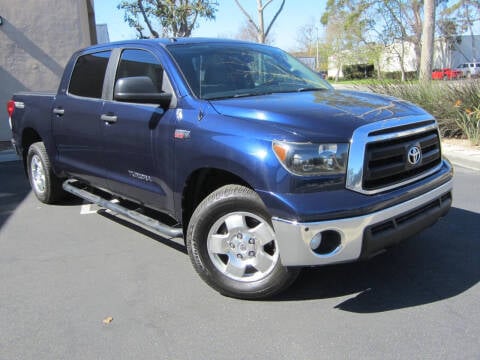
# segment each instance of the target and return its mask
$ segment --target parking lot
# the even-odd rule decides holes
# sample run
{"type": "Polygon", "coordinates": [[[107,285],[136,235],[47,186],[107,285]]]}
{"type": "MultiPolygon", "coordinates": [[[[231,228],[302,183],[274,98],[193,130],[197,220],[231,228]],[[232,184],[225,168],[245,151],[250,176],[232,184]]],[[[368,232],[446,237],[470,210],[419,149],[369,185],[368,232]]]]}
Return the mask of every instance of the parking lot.
{"type": "Polygon", "coordinates": [[[449,214],[433,227],[386,253],[366,262],[304,270],[298,281],[284,294],[268,301],[241,301],[221,296],[204,284],[194,271],[181,241],[170,241],[79,200],[70,200],[61,205],[47,206],[37,201],[31,193],[19,162],[3,162],[0,168],[0,359],[347,359],[480,359],[480,172],[457,167],[455,178],[454,205],[449,214]]]}

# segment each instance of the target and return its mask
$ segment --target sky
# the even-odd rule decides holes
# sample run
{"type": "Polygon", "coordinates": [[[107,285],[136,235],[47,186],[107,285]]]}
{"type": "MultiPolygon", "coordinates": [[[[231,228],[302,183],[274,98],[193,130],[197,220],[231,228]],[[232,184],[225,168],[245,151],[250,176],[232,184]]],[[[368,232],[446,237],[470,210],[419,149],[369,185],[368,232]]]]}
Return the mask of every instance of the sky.
{"type": "MultiPolygon", "coordinates": [[[[286,0],[283,10],[277,19],[271,31],[274,39],[274,45],[288,51],[293,51],[297,49],[297,35],[299,28],[306,24],[314,22],[318,24],[325,7],[326,0],[286,0]]],[[[210,21],[200,20],[198,28],[194,30],[192,36],[201,37],[233,37],[238,33],[240,28],[246,21],[246,17],[241,13],[234,0],[218,0],[219,5],[216,15],[216,20],[210,21]]],[[[125,23],[123,11],[116,8],[120,0],[94,0],[96,24],[107,24],[111,41],[131,39],[136,37],[136,32],[125,23]]],[[[265,22],[267,26],[274,15],[280,4],[280,0],[275,0],[265,9],[265,22]]],[[[244,7],[256,22],[256,0],[242,0],[244,7]]]]}

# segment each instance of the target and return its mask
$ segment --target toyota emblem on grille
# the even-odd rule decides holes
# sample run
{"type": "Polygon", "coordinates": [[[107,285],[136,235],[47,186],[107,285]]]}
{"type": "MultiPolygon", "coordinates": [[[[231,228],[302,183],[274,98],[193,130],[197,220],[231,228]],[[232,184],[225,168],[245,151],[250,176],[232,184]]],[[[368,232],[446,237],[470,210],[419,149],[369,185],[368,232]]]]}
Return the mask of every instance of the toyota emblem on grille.
{"type": "Polygon", "coordinates": [[[414,166],[419,164],[421,160],[422,155],[420,147],[416,145],[412,145],[408,150],[407,154],[408,162],[409,164],[414,166]]]}

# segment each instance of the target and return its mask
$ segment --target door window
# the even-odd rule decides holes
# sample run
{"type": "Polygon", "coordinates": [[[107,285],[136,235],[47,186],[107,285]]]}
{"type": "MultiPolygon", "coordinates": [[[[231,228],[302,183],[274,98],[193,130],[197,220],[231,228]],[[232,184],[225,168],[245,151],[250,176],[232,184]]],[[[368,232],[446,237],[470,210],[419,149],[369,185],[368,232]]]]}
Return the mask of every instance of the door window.
{"type": "Polygon", "coordinates": [[[74,95],[91,98],[101,98],[102,96],[103,85],[106,71],[111,51],[105,51],[101,52],[83,55],[78,58],[72,73],[69,86],[68,92],[74,95]]]}
{"type": "Polygon", "coordinates": [[[147,51],[135,49],[127,49],[122,52],[119,65],[117,70],[116,79],[128,77],[146,76],[150,78],[157,92],[161,92],[162,86],[163,69],[160,63],[154,55],[147,51]]]}

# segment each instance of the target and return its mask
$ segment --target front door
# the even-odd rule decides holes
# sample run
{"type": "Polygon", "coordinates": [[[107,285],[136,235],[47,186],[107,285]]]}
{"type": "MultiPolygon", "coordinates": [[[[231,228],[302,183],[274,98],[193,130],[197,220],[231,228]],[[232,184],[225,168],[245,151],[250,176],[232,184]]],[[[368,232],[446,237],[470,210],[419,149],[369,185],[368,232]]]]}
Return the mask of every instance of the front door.
{"type": "MultiPolygon", "coordinates": [[[[103,117],[104,151],[108,182],[108,188],[121,195],[161,210],[171,207],[167,202],[172,198],[169,186],[173,172],[168,170],[169,166],[173,166],[173,132],[174,110],[164,110],[159,105],[131,103],[110,100],[105,102],[102,113],[103,117]]],[[[148,76],[152,81],[158,92],[162,92],[163,74],[163,68],[157,58],[150,51],[139,49],[124,49],[121,54],[115,78],[115,83],[119,78],[142,76],[148,76]]]]}

